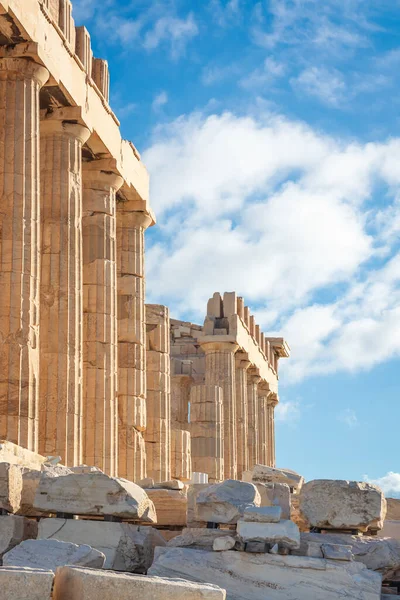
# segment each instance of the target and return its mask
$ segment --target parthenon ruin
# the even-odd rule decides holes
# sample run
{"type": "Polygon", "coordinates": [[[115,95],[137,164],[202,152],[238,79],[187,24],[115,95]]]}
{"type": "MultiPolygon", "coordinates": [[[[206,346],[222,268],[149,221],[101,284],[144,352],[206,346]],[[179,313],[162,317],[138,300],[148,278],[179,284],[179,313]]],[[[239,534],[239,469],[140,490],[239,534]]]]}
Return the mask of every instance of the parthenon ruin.
{"type": "Polygon", "coordinates": [[[216,294],[209,300],[204,326],[169,319],[168,307],[145,304],[144,238],[146,229],[156,224],[149,200],[149,176],[133,143],[121,139],[118,120],[109,106],[109,77],[107,61],[93,57],[89,32],[83,27],[75,27],[70,0],[0,0],[0,175],[2,200],[0,214],[0,437],[46,456],[60,456],[64,465],[93,464],[108,474],[138,481],[148,476],[162,482],[174,477],[190,482],[192,471],[204,473],[214,482],[227,478],[238,479],[258,462],[275,466],[274,408],[278,402],[278,358],[290,356],[285,340],[264,335],[241,298],[234,293],[216,294]]]}

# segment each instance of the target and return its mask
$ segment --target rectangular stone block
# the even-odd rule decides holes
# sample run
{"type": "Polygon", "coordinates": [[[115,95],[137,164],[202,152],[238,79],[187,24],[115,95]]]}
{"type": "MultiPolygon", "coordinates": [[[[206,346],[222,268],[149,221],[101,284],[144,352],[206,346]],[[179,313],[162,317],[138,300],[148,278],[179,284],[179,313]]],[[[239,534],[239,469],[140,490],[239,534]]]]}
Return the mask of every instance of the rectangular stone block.
{"type": "Polygon", "coordinates": [[[226,596],[225,591],[216,586],[191,582],[180,579],[167,579],[146,576],[108,572],[76,567],[64,567],[57,570],[54,589],[53,600],[108,600],[113,597],[119,600],[131,600],[135,598],[142,598],[148,600],[225,600],[226,596]]]}
{"type": "Polygon", "coordinates": [[[281,547],[292,549],[298,549],[300,546],[300,533],[298,527],[291,521],[282,521],[279,523],[271,523],[249,522],[240,519],[237,524],[237,533],[245,542],[252,541],[260,541],[272,544],[278,543],[281,547]]]}
{"type": "Polygon", "coordinates": [[[191,447],[191,437],[189,431],[174,429],[171,432],[171,440],[172,444],[171,451],[171,473],[173,477],[182,481],[190,481],[192,474],[191,447]]]}
{"type": "Polygon", "coordinates": [[[154,504],[157,516],[157,526],[186,526],[187,504],[187,490],[147,489],[146,492],[154,504]]]}
{"type": "Polygon", "coordinates": [[[279,523],[281,518],[281,506],[261,507],[250,507],[244,511],[244,521],[252,522],[269,523],[279,523]]]}
{"type": "Polygon", "coordinates": [[[4,516],[0,516],[0,560],[4,554],[25,540],[30,539],[36,539],[38,528],[36,521],[21,516],[11,515],[4,516]]]}
{"type": "Polygon", "coordinates": [[[2,440],[0,442],[0,463],[8,463],[18,465],[32,469],[40,470],[41,466],[47,459],[46,457],[21,447],[8,441],[2,440]]]}
{"type": "Polygon", "coordinates": [[[291,518],[291,498],[290,489],[287,484],[272,484],[255,484],[261,496],[261,506],[280,506],[282,513],[281,518],[286,520],[291,518]]]}
{"type": "Polygon", "coordinates": [[[18,567],[0,567],[0,600],[51,600],[51,594],[54,576],[54,573],[50,571],[18,567]]]}
{"type": "Polygon", "coordinates": [[[20,508],[22,492],[22,469],[20,466],[7,463],[0,463],[0,508],[8,512],[13,513],[17,512],[20,508]]]}

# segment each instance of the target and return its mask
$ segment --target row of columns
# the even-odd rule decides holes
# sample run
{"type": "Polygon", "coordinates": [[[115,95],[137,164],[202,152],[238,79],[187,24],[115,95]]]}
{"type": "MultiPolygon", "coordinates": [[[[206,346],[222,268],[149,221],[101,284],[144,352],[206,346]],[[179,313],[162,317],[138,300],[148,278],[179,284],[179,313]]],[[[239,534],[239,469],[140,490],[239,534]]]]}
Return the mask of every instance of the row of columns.
{"type": "Polygon", "coordinates": [[[67,108],[39,117],[39,91],[50,76],[45,68],[26,58],[1,58],[0,63],[0,282],[2,289],[0,308],[0,437],[46,455],[60,454],[64,464],[94,464],[108,473],[133,478],[138,444],[136,433],[144,428],[137,406],[144,403],[146,391],[145,368],[146,339],[144,309],[144,232],[151,222],[150,215],[129,210],[129,202],[117,207],[117,192],[123,183],[112,160],[101,160],[82,164],[82,147],[90,135],[89,129],[76,121],[76,110],[67,108]]]}
{"type": "MultiPolygon", "coordinates": [[[[200,344],[205,354],[205,386],[220,386],[222,390],[223,408],[223,452],[224,478],[240,479],[244,471],[251,469],[258,463],[275,466],[275,436],[274,409],[278,402],[277,395],[270,392],[268,384],[262,381],[257,369],[252,366],[246,354],[238,350],[238,345],[232,342],[212,342],[208,341],[200,344]]],[[[195,464],[196,458],[192,443],[192,460],[195,464]]]]}

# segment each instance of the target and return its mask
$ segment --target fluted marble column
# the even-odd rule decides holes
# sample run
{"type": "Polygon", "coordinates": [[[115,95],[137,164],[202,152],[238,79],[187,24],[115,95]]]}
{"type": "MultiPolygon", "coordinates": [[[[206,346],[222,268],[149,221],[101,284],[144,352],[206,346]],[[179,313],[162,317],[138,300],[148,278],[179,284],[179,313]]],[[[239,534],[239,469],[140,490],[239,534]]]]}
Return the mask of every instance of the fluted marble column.
{"type": "Polygon", "coordinates": [[[83,318],[84,326],[83,349],[83,460],[85,464],[97,466],[112,477],[118,473],[118,453],[117,430],[118,423],[117,372],[117,352],[118,344],[117,321],[116,206],[116,193],[123,183],[123,179],[115,172],[114,160],[107,159],[92,161],[84,164],[83,173],[83,216],[82,220],[83,238],[83,318]]]}
{"type": "Polygon", "coordinates": [[[258,385],[261,380],[256,369],[250,368],[247,373],[248,377],[247,381],[248,385],[247,394],[248,392],[248,445],[249,465],[249,469],[252,469],[259,461],[259,427],[258,392],[258,385]]]}
{"type": "Polygon", "coordinates": [[[237,479],[237,430],[236,405],[235,354],[238,348],[237,344],[233,342],[200,342],[202,348],[205,353],[205,385],[220,386],[223,392],[224,445],[224,478],[237,479]]]}
{"type": "Polygon", "coordinates": [[[267,464],[272,467],[276,466],[275,440],[275,420],[274,416],[275,408],[279,402],[278,395],[274,393],[269,395],[267,399],[268,417],[269,448],[268,455],[269,461],[267,464]]]}
{"type": "Polygon", "coordinates": [[[235,356],[236,376],[236,406],[237,428],[237,476],[240,480],[244,471],[248,470],[248,449],[247,445],[248,431],[248,405],[247,382],[247,371],[251,364],[244,352],[237,352],[235,356]]]}
{"type": "Polygon", "coordinates": [[[0,437],[35,451],[38,449],[39,324],[40,264],[40,228],[39,119],[39,91],[50,75],[46,69],[30,60],[18,58],[1,58],[0,63],[0,285],[1,290],[0,311],[0,437]]]}
{"type": "Polygon", "coordinates": [[[210,482],[218,482],[224,480],[224,455],[223,432],[223,410],[222,391],[221,387],[212,385],[195,385],[191,387],[190,396],[190,404],[191,408],[190,423],[192,462],[192,468],[194,472],[208,473],[210,482]]]}
{"type": "Polygon", "coordinates": [[[117,206],[117,284],[118,356],[118,471],[120,476],[132,480],[144,478],[145,452],[145,445],[142,434],[146,426],[146,369],[145,283],[144,278],[144,232],[152,222],[151,216],[143,212],[132,212],[124,205],[130,203],[120,202],[117,206]]]}
{"type": "Polygon", "coordinates": [[[261,382],[258,387],[258,401],[259,415],[258,419],[259,427],[259,462],[262,464],[267,465],[268,455],[268,416],[267,397],[269,393],[269,386],[265,382],[261,382]]]}
{"type": "MultiPolygon", "coordinates": [[[[41,138],[41,214],[42,231],[40,347],[40,425],[39,452],[45,455],[60,455],[64,464],[73,466],[82,462],[82,221],[82,146],[91,134],[86,127],[57,118],[57,112],[50,117],[42,120],[40,128],[41,138]]],[[[63,117],[67,116],[69,111],[63,110],[63,117]]]]}

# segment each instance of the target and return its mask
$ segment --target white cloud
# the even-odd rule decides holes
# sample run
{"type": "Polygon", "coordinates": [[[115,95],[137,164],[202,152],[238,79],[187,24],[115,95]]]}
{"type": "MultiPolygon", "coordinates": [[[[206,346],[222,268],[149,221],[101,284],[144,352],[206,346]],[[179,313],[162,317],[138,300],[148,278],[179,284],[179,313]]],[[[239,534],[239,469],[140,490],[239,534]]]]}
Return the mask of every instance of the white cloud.
{"type": "Polygon", "coordinates": [[[400,473],[390,471],[385,475],[381,477],[376,479],[372,479],[367,476],[369,475],[364,475],[364,481],[374,484],[381,488],[385,495],[389,497],[400,497],[400,473]]]}
{"type": "Polygon", "coordinates": [[[262,326],[285,335],[292,349],[292,358],[282,363],[285,381],[297,381],[307,376],[340,370],[358,371],[400,354],[400,257],[395,254],[397,235],[387,236],[388,218],[398,205],[400,193],[400,141],[395,139],[380,143],[358,144],[332,138],[303,124],[277,115],[239,116],[229,113],[209,115],[194,113],[155,130],[153,144],[143,155],[152,176],[152,202],[158,218],[159,236],[148,249],[148,294],[152,300],[168,303],[176,317],[203,319],[207,298],[215,291],[236,290],[255,310],[262,326]],[[374,209],[373,201],[376,185],[385,190],[385,203],[374,209]],[[369,259],[374,259],[374,268],[367,269],[369,259]]]}
{"type": "Polygon", "coordinates": [[[152,103],[152,107],[153,111],[157,112],[164,106],[168,103],[168,94],[164,91],[162,91],[155,97],[152,103]]]}
{"type": "Polygon", "coordinates": [[[147,31],[144,38],[143,44],[146,49],[151,50],[156,48],[166,41],[171,45],[171,54],[174,58],[178,58],[184,51],[187,43],[194,37],[198,35],[199,31],[192,12],[184,19],[171,16],[163,16],[157,20],[151,30],[147,31]]]}
{"type": "Polygon", "coordinates": [[[211,0],[208,7],[213,19],[219,26],[224,27],[228,25],[237,21],[241,14],[241,0],[211,0]]]}
{"type": "Polygon", "coordinates": [[[345,424],[348,428],[352,429],[358,426],[359,423],[358,418],[354,410],[350,408],[345,409],[339,413],[338,417],[337,417],[339,421],[345,424]]]}
{"type": "Polygon", "coordinates": [[[262,67],[255,70],[241,79],[240,84],[245,88],[253,88],[267,85],[273,83],[276,79],[280,78],[285,74],[286,66],[284,63],[276,61],[271,55],[265,59],[262,67]]]}
{"type": "Polygon", "coordinates": [[[297,91],[304,94],[315,97],[326,104],[337,108],[346,98],[346,85],[342,76],[337,70],[332,69],[330,70],[313,66],[302,71],[299,76],[290,80],[292,87],[297,91]]]}
{"type": "Polygon", "coordinates": [[[294,424],[300,417],[300,406],[298,402],[290,401],[280,401],[275,410],[275,421],[280,422],[294,424]]]}

